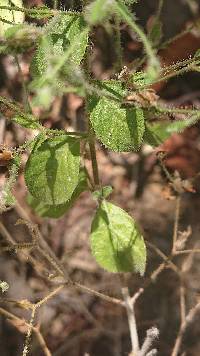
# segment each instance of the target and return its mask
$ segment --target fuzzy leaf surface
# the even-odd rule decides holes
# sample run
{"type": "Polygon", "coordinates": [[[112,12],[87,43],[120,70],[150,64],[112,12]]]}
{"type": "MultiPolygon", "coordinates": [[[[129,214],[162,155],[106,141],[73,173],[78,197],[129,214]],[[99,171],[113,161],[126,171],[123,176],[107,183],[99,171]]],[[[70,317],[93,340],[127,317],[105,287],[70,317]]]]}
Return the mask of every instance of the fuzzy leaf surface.
{"type": "Polygon", "coordinates": [[[173,134],[175,133],[179,133],[183,132],[186,128],[191,126],[198,121],[196,117],[192,119],[178,120],[171,122],[167,121],[163,122],[158,122],[154,124],[147,124],[144,136],[144,141],[154,147],[159,145],[163,143],[166,140],[173,134]]]}
{"type": "Polygon", "coordinates": [[[152,22],[151,26],[149,30],[149,34],[148,35],[149,39],[153,45],[154,47],[158,46],[162,38],[163,33],[162,32],[162,24],[160,20],[155,16],[152,20],[152,22]]]}
{"type": "Polygon", "coordinates": [[[101,23],[106,19],[109,18],[109,17],[112,12],[114,8],[114,1],[112,0],[96,0],[94,1],[86,7],[85,12],[85,18],[87,22],[91,25],[95,25],[101,23]]]}
{"type": "Polygon", "coordinates": [[[12,121],[21,126],[26,128],[33,129],[39,129],[41,126],[39,122],[32,116],[28,114],[27,113],[27,117],[17,116],[16,115],[13,119],[12,117],[12,121]]]}
{"type": "Polygon", "coordinates": [[[44,73],[52,65],[51,61],[52,57],[56,57],[54,58],[55,62],[58,56],[62,56],[64,52],[68,50],[70,46],[73,46],[73,50],[70,56],[69,60],[74,64],[79,65],[84,56],[86,48],[88,41],[88,32],[84,31],[86,27],[86,24],[82,16],[72,15],[65,14],[67,15],[58,16],[49,21],[39,42],[38,47],[32,61],[32,71],[33,75],[40,75],[44,73]],[[84,32],[84,36],[82,35],[84,32]]]}
{"type": "Polygon", "coordinates": [[[80,171],[78,184],[77,185],[72,195],[70,200],[69,200],[65,203],[57,205],[49,205],[45,204],[41,201],[35,198],[29,194],[27,198],[27,202],[38,215],[42,217],[55,218],[55,219],[59,218],[64,215],[75,202],[78,198],[80,194],[88,189],[87,180],[87,178],[84,170],[82,168],[80,171]]]}
{"type": "Polygon", "coordinates": [[[71,198],[73,192],[77,185],[79,176],[80,154],[80,144],[77,139],[65,135],[47,139],[40,144],[36,143],[30,155],[25,168],[25,178],[26,184],[31,195],[44,203],[51,205],[56,205],[63,204],[71,198]]]}
{"type": "Polygon", "coordinates": [[[138,272],[142,275],[144,274],[146,265],[146,249],[144,241],[135,221],[122,209],[111,203],[107,202],[104,200],[99,207],[93,220],[92,224],[90,237],[92,253],[99,265],[110,272],[138,272]]]}
{"type": "MultiPolygon", "coordinates": [[[[120,101],[118,102],[102,96],[99,100],[92,98],[88,108],[91,111],[90,120],[97,137],[105,146],[114,151],[123,152],[134,151],[139,149],[142,143],[144,131],[145,130],[143,109],[139,108],[122,108],[120,101]]],[[[121,95],[125,93],[124,89],[120,83],[115,81],[108,81],[104,83],[107,87],[107,90],[110,95],[116,94],[121,95]]]]}

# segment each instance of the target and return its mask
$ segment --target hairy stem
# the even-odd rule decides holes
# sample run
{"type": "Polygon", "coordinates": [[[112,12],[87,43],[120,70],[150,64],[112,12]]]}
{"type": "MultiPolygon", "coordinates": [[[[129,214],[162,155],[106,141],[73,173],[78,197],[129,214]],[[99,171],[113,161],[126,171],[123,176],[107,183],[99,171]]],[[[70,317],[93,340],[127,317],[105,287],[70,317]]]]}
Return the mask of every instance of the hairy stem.
{"type": "Polygon", "coordinates": [[[14,55],[15,60],[18,70],[19,74],[21,78],[22,87],[23,91],[23,99],[25,110],[30,113],[32,113],[32,109],[30,104],[28,96],[28,92],[26,84],[24,78],[22,70],[20,65],[19,60],[17,55],[14,55]]]}
{"type": "Polygon", "coordinates": [[[115,67],[117,72],[119,72],[121,70],[122,66],[122,52],[121,39],[120,24],[120,20],[118,15],[116,13],[115,18],[116,32],[115,39],[115,43],[116,59],[115,67]]]}
{"type": "Polygon", "coordinates": [[[98,166],[96,154],[95,144],[95,140],[93,130],[91,127],[90,123],[89,126],[90,126],[89,128],[90,136],[89,140],[89,144],[91,159],[93,174],[94,184],[97,189],[99,188],[100,184],[100,182],[98,170],[98,166]]]}
{"type": "Polygon", "coordinates": [[[53,8],[56,10],[58,7],[58,0],[53,0],[53,8]]]}
{"type": "Polygon", "coordinates": [[[155,55],[154,51],[149,40],[148,39],[146,35],[143,31],[136,23],[130,14],[128,10],[124,4],[121,0],[117,0],[116,3],[116,7],[118,12],[121,17],[139,37],[141,40],[143,44],[151,65],[154,65],[159,66],[159,62],[155,55]]]}
{"type": "MultiPolygon", "coordinates": [[[[79,16],[81,13],[82,12],[74,11],[66,11],[62,10],[50,9],[46,7],[45,8],[39,7],[30,8],[20,7],[14,5],[10,6],[2,5],[4,6],[0,6],[0,10],[7,10],[14,11],[23,12],[27,15],[26,16],[32,17],[45,18],[49,18],[53,16],[55,16],[59,14],[63,15],[67,15],[66,14],[74,16],[75,15],[79,16]]],[[[6,20],[0,18],[0,20],[4,22],[13,24],[13,23],[6,20]]]]}

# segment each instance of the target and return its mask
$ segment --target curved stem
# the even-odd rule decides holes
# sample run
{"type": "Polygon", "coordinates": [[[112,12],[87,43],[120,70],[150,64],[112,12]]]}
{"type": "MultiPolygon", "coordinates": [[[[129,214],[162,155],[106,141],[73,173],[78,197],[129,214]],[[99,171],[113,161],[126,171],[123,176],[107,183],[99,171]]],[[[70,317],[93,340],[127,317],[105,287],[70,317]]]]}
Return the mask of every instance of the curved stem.
{"type": "Polygon", "coordinates": [[[117,0],[116,3],[117,10],[122,19],[127,23],[134,32],[138,35],[142,42],[144,46],[146,52],[152,65],[158,65],[159,63],[158,59],[156,57],[153,49],[150,42],[147,37],[145,33],[143,31],[136,23],[128,11],[125,5],[120,1],[122,0],[117,0]]]}

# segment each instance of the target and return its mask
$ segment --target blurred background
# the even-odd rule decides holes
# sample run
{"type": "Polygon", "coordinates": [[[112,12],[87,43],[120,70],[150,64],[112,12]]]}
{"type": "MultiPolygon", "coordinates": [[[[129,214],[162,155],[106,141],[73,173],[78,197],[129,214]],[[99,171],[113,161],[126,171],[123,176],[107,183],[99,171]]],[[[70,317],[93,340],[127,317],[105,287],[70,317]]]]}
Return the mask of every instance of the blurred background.
{"type": "MultiPolygon", "coordinates": [[[[66,288],[39,309],[37,319],[42,333],[53,356],[115,356],[128,355],[131,349],[127,317],[124,308],[71,288],[66,288]]],[[[119,277],[100,269],[91,254],[88,239],[90,228],[96,205],[89,192],[84,192],[69,211],[58,220],[42,218],[31,209],[27,202],[27,193],[24,182],[23,167],[28,156],[24,154],[22,167],[14,191],[17,203],[13,209],[3,213],[0,218],[0,235],[1,243],[9,239],[19,242],[31,241],[29,229],[23,225],[14,225],[19,218],[29,220],[38,226],[43,237],[64,265],[72,279],[98,291],[121,299],[119,277]]],[[[171,253],[176,202],[159,162],[156,153],[150,146],[144,145],[140,152],[119,154],[109,151],[97,142],[97,156],[102,184],[114,186],[111,200],[124,209],[138,220],[146,240],[158,247],[167,256],[171,253]]],[[[136,275],[127,275],[127,281],[132,295],[141,287],[145,289],[136,303],[136,315],[140,342],[145,338],[146,329],[156,325],[161,333],[155,344],[158,350],[158,355],[167,356],[171,354],[181,322],[180,307],[180,291],[183,287],[186,313],[198,302],[200,290],[200,259],[198,254],[194,254],[177,256],[174,261],[178,269],[184,272],[184,280],[180,282],[180,278],[174,270],[165,267],[155,278],[149,278],[163,261],[155,250],[148,248],[147,271],[143,278],[136,275]]],[[[193,189],[182,194],[180,213],[179,235],[188,237],[187,248],[199,248],[200,217],[200,182],[199,178],[200,166],[200,128],[199,123],[180,134],[175,134],[162,145],[161,149],[166,152],[165,165],[171,173],[178,171],[180,177],[193,185],[193,189]]],[[[165,0],[161,15],[163,26],[163,42],[177,37],[158,52],[162,65],[169,65],[192,56],[200,47],[200,1],[190,0],[165,0]],[[194,25],[192,31],[185,31],[190,25],[194,25]]],[[[30,318],[30,313],[12,302],[5,303],[3,298],[36,302],[47,295],[52,286],[47,277],[52,271],[46,260],[38,263],[40,274],[34,269],[24,253],[7,252],[0,255],[0,279],[8,282],[10,287],[0,300],[1,306],[22,318],[30,318]],[[41,265],[46,262],[46,269],[41,265]]],[[[43,117],[43,124],[50,128],[84,130],[84,100],[74,94],[68,94],[55,99],[49,112],[45,114],[39,107],[34,113],[43,117]]],[[[200,73],[190,72],[156,86],[155,90],[164,103],[170,106],[200,108],[200,73]]],[[[98,25],[92,35],[92,53],[90,65],[93,77],[100,79],[110,78],[114,74],[115,52],[112,34],[103,27],[98,25]]],[[[16,321],[9,321],[0,314],[0,356],[17,356],[22,354],[24,340],[23,325],[16,321]]],[[[22,102],[22,82],[16,65],[12,56],[0,55],[0,95],[22,102]]],[[[0,142],[11,147],[15,147],[34,137],[32,132],[6,120],[0,116],[0,142]]],[[[122,24],[121,29],[123,53],[123,64],[131,68],[134,62],[142,52],[142,46],[132,31],[126,26],[122,24]]],[[[191,325],[185,333],[180,355],[195,356],[200,355],[200,317],[197,313],[191,325]]],[[[158,7],[158,0],[141,0],[132,6],[140,24],[146,32],[158,7]]],[[[21,68],[26,82],[30,77],[29,68],[33,50],[19,56],[21,68]]],[[[24,7],[47,5],[52,7],[52,1],[34,0],[24,0],[24,7]]],[[[80,10],[80,1],[60,1],[62,8],[80,10]]],[[[30,355],[38,356],[43,354],[34,335],[30,355]]],[[[6,167],[0,167],[0,188],[2,188],[8,173],[6,167]]],[[[85,157],[86,161],[90,170],[89,158],[85,157]]]]}

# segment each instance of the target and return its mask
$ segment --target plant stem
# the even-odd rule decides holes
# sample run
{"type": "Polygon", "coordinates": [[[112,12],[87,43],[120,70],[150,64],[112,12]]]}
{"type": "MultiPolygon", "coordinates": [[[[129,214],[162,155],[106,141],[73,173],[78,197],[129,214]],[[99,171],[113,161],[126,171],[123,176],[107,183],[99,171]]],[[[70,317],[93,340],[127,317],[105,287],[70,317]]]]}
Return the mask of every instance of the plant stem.
{"type": "Polygon", "coordinates": [[[90,136],[89,139],[89,145],[91,158],[93,174],[94,183],[96,188],[98,189],[100,186],[100,182],[98,170],[98,165],[96,155],[95,143],[93,130],[89,122],[89,132],[90,136]]]}
{"type": "MultiPolygon", "coordinates": [[[[151,85],[165,81],[177,75],[180,75],[185,73],[186,72],[194,70],[194,66],[199,64],[199,59],[191,58],[184,60],[168,66],[164,67],[160,69],[160,73],[159,77],[152,81],[151,84],[151,85]]],[[[147,87],[149,87],[149,83],[148,85],[146,84],[147,85],[143,85],[138,88],[140,90],[144,89],[147,87]]]]}
{"type": "Polygon", "coordinates": [[[122,66],[122,52],[121,39],[120,24],[120,20],[118,15],[116,13],[115,18],[116,32],[115,39],[116,57],[116,64],[115,62],[116,71],[119,72],[121,70],[122,66]]]}
{"type": "MultiPolygon", "coordinates": [[[[15,320],[17,323],[14,324],[16,328],[20,331],[24,332],[22,328],[18,328],[17,325],[23,325],[28,329],[30,326],[30,324],[28,323],[23,319],[7,311],[2,308],[0,308],[0,314],[4,315],[9,320],[15,320]]],[[[46,343],[39,329],[39,328],[32,326],[32,330],[33,330],[44,353],[45,356],[52,356],[52,355],[46,344],[46,343]]]]}
{"type": "MultiPolygon", "coordinates": [[[[26,85],[24,79],[23,73],[19,62],[18,57],[15,53],[14,55],[14,57],[18,70],[19,74],[21,78],[23,93],[23,99],[25,110],[26,111],[32,113],[32,111],[29,100],[28,95],[28,93],[26,85]]],[[[12,9],[12,15],[14,23],[15,21],[14,12],[12,9]]]]}
{"type": "MultiPolygon", "coordinates": [[[[98,170],[98,166],[96,154],[95,143],[95,137],[93,129],[90,122],[88,104],[88,98],[86,95],[85,102],[85,119],[87,123],[88,127],[88,134],[89,138],[88,142],[89,142],[90,155],[91,159],[93,176],[94,186],[95,189],[99,189],[100,185],[100,182],[98,170]]],[[[84,70],[86,79],[89,83],[90,85],[90,72],[89,53],[89,46],[86,51],[85,59],[84,64],[84,70]]],[[[86,6],[86,1],[84,3],[86,6]]]]}
{"type": "Polygon", "coordinates": [[[0,96],[0,103],[2,103],[10,109],[12,110],[24,118],[27,118],[27,114],[22,111],[21,110],[17,105],[13,104],[13,102],[9,101],[7,98],[0,96]]]}
{"type": "Polygon", "coordinates": [[[164,0],[159,0],[158,10],[156,16],[158,19],[160,17],[164,3],[164,0]]]}
{"type": "MultiPolygon", "coordinates": [[[[131,300],[128,287],[124,286],[122,286],[121,290],[122,292],[123,297],[128,318],[129,329],[130,333],[132,349],[131,354],[137,356],[139,351],[139,340],[137,330],[136,319],[135,317],[134,306],[131,300]]],[[[124,285],[124,278],[123,276],[121,277],[122,283],[124,285]]]]}
{"type": "Polygon", "coordinates": [[[33,329],[33,325],[35,317],[36,311],[36,307],[34,306],[32,310],[31,316],[27,332],[25,340],[25,342],[23,350],[22,356],[27,356],[29,351],[29,346],[32,334],[33,329]]]}
{"type": "Polygon", "coordinates": [[[26,111],[30,113],[32,113],[32,109],[29,101],[27,88],[26,85],[22,71],[18,58],[18,56],[16,55],[14,55],[15,61],[17,65],[19,74],[21,78],[22,87],[23,91],[23,98],[25,110],[26,111]]]}
{"type": "Polygon", "coordinates": [[[156,106],[156,110],[161,113],[170,113],[185,114],[185,115],[188,114],[194,115],[198,114],[200,117],[200,113],[199,110],[192,109],[178,108],[172,108],[166,107],[156,106]]]}
{"type": "MultiPolygon", "coordinates": [[[[77,11],[76,12],[72,11],[65,11],[52,9],[44,8],[28,8],[20,7],[12,5],[13,6],[0,6],[0,10],[6,10],[24,12],[26,15],[31,17],[32,16],[36,17],[37,15],[41,15],[43,18],[48,17],[54,16],[58,14],[62,14],[65,15],[66,13],[73,16],[76,15],[80,15],[81,13],[77,11]]],[[[7,20],[3,21],[6,22],[7,20]]]]}
{"type": "Polygon", "coordinates": [[[87,132],[83,133],[85,132],[69,131],[54,129],[44,129],[45,133],[51,135],[62,135],[75,136],[79,137],[83,139],[87,139],[88,138],[88,134],[87,132]]]}
{"type": "Polygon", "coordinates": [[[151,65],[159,65],[159,62],[154,53],[154,51],[149,40],[148,39],[146,35],[143,31],[136,23],[128,11],[125,5],[120,1],[122,0],[117,0],[116,3],[117,10],[122,19],[127,23],[134,32],[138,35],[142,42],[144,46],[146,52],[149,58],[151,65]]]}
{"type": "Polygon", "coordinates": [[[53,0],[53,6],[54,10],[56,10],[58,6],[58,0],[53,0]]]}
{"type": "Polygon", "coordinates": [[[171,356],[178,356],[179,354],[180,349],[183,337],[186,330],[191,325],[195,318],[197,314],[200,310],[200,302],[198,302],[189,312],[186,316],[184,323],[180,326],[179,332],[172,351],[171,356]]]}
{"type": "Polygon", "coordinates": [[[185,35],[191,32],[194,27],[194,24],[193,24],[189,26],[187,26],[189,27],[185,29],[181,32],[176,35],[172,38],[169,39],[162,43],[160,47],[159,46],[159,50],[165,49],[166,47],[171,46],[169,45],[173,43],[185,35]]]}
{"type": "Polygon", "coordinates": [[[189,66],[186,67],[186,66],[178,70],[168,74],[164,76],[159,79],[156,80],[156,83],[160,83],[160,82],[168,80],[174,77],[175,76],[177,76],[185,73],[193,69],[189,66]]]}
{"type": "Polygon", "coordinates": [[[179,224],[180,210],[181,197],[179,194],[176,199],[175,216],[174,226],[173,237],[173,238],[172,255],[176,253],[176,244],[178,233],[178,226],[179,224]]]}

